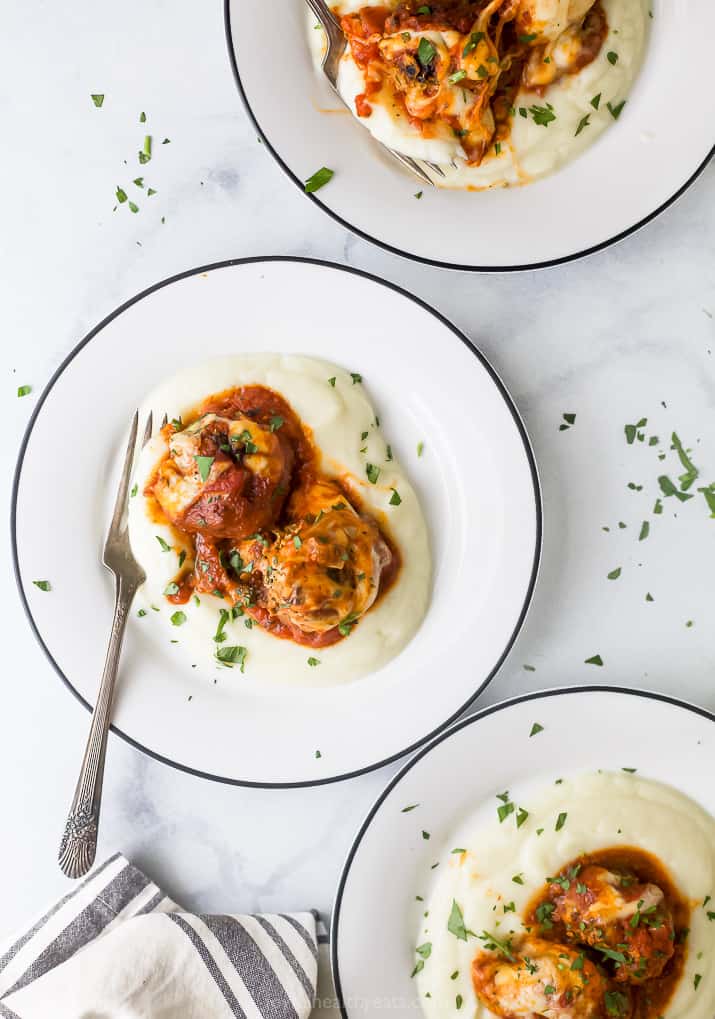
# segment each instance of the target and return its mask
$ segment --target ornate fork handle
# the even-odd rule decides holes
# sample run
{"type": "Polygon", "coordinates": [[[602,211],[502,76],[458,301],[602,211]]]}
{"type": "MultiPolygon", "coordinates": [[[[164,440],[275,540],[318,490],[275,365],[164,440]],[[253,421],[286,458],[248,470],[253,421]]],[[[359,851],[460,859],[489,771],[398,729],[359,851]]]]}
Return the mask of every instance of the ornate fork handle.
{"type": "Polygon", "coordinates": [[[116,678],[123,639],[129,611],[138,586],[138,582],[117,577],[116,582],[115,609],[108,649],[97,699],[92,716],[88,739],[74,796],[59,849],[59,865],[64,874],[72,879],[82,877],[89,871],[95,859],[107,741],[116,678]]]}

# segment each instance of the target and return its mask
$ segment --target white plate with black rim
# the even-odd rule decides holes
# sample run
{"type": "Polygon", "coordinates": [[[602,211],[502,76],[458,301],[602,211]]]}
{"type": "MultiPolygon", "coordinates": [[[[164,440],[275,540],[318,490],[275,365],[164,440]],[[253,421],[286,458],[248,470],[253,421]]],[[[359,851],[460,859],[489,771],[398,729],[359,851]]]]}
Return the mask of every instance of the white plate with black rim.
{"type": "Polygon", "coordinates": [[[438,266],[474,271],[504,271],[554,265],[589,254],[625,237],[661,213],[691,185],[713,156],[715,137],[715,90],[703,87],[703,70],[710,62],[711,41],[715,36],[715,6],[711,0],[654,0],[645,60],[622,114],[589,149],[558,172],[525,186],[474,192],[426,188],[419,204],[413,195],[424,188],[380,150],[355,118],[326,113],[340,105],[312,63],[308,45],[305,0],[285,0],[280,6],[260,0],[225,0],[225,20],[229,54],[239,91],[261,137],[282,168],[302,191],[306,180],[323,165],[336,171],[332,181],[309,198],[344,226],[390,251],[438,266]],[[671,66],[673,52],[687,54],[674,76],[671,66]]]}
{"type": "Polygon", "coordinates": [[[340,687],[264,689],[250,682],[250,669],[218,684],[207,682],[169,642],[150,641],[142,628],[152,617],[129,621],[114,720],[116,732],[144,751],[172,765],[221,781],[269,786],[316,784],[355,775],[399,757],[448,724],[481,692],[499,667],[520,628],[533,591],[541,547],[541,501],[533,455],[517,410],[492,368],[462,334],[420,300],[364,274],[321,262],[277,258],[242,260],[205,267],[159,283],[112,313],[79,344],[58,370],[39,401],[22,445],[16,474],[12,520],[15,563],[20,592],[36,635],[59,674],[86,707],[93,702],[103,661],[113,600],[112,581],[99,556],[116,482],[116,464],[131,416],[148,391],[176,371],[216,355],[277,351],[321,357],[361,372],[382,424],[418,490],[428,524],[433,564],[433,587],[426,617],[410,644],[380,672],[340,687]],[[371,309],[368,318],[345,313],[355,307],[371,309]],[[428,438],[424,457],[417,456],[416,441],[428,438]],[[71,479],[66,458],[56,450],[72,450],[71,479]],[[50,581],[50,592],[32,583],[39,579],[50,581]]]}
{"type": "MultiPolygon", "coordinates": [[[[344,865],[334,904],[331,937],[333,976],[344,1019],[373,1015],[386,1001],[402,1015],[419,1016],[429,966],[435,962],[434,951],[416,954],[415,947],[437,933],[436,924],[448,931],[446,915],[425,917],[432,892],[455,856],[463,853],[477,817],[478,831],[489,822],[501,832],[497,817],[504,820],[505,844],[516,837],[531,839],[531,848],[518,859],[528,865],[541,863],[538,837],[544,829],[529,833],[538,816],[527,812],[522,831],[513,823],[518,813],[505,802],[531,805],[537,792],[546,788],[559,797],[572,778],[607,776],[627,790],[618,804],[626,823],[643,783],[664,783],[666,796],[687,797],[709,832],[715,825],[715,787],[712,781],[712,762],[715,756],[715,716],[703,709],[654,693],[601,686],[545,691],[495,704],[453,725],[413,756],[378,798],[358,832],[344,865]]],[[[709,956],[688,958],[686,970],[707,971],[715,949],[715,931],[706,911],[715,894],[715,868],[697,864],[706,894],[692,904],[709,956]]],[[[477,1007],[470,992],[469,966],[453,974],[447,969],[444,1015],[491,1015],[477,1007]],[[462,991],[464,1010],[454,993],[462,991]]],[[[507,909],[488,907],[490,927],[507,938],[507,909]]],[[[677,813],[667,811],[663,822],[669,850],[678,844],[677,813]]],[[[599,815],[593,817],[593,837],[624,841],[613,827],[606,832],[599,815]]],[[[556,830],[566,847],[572,815],[563,814],[556,819],[556,830]]],[[[522,869],[505,849],[499,861],[506,876],[522,869]]],[[[464,939],[464,951],[471,957],[481,944],[477,936],[464,939]]],[[[511,898],[521,891],[508,876],[511,898]]],[[[481,845],[472,842],[476,869],[481,845]]],[[[714,986],[703,977],[703,988],[712,995],[714,986]]],[[[689,989],[701,982],[690,973],[689,989]]],[[[459,903],[467,920],[468,900],[459,903]]],[[[556,810],[548,815],[552,831],[556,810]]],[[[492,871],[482,875],[488,884],[492,871]]]]}

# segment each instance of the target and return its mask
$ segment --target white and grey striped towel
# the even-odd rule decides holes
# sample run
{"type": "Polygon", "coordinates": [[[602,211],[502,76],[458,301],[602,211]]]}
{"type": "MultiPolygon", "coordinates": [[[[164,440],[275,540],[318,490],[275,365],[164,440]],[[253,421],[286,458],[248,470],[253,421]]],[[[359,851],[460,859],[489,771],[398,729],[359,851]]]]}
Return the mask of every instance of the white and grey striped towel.
{"type": "Polygon", "coordinates": [[[312,912],[247,916],[197,915],[187,914],[120,854],[94,869],[93,873],[0,954],[0,1017],[11,1019],[245,1019],[307,1019],[316,995],[318,940],[328,940],[312,912]]]}

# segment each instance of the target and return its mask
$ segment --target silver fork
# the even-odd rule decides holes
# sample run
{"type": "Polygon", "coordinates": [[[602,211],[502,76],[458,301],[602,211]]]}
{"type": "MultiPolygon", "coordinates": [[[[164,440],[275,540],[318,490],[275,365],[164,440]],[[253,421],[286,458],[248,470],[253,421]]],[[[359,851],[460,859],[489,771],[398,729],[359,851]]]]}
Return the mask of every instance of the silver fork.
{"type": "MultiPolygon", "coordinates": [[[[305,0],[317,18],[326,34],[328,45],[322,61],[322,68],[329,83],[340,100],[345,102],[337,87],[339,65],[347,45],[347,40],[338,22],[324,0],[305,0]]],[[[427,171],[431,170],[435,175],[444,178],[446,174],[438,164],[410,157],[381,143],[377,143],[388,153],[418,178],[421,182],[433,186],[437,186],[427,171]]]]}
{"type": "MultiPolygon", "coordinates": [[[[102,562],[115,578],[115,609],[104,669],[91,721],[88,739],[74,796],[59,849],[59,865],[64,874],[72,879],[82,877],[90,870],[95,858],[108,732],[110,723],[115,682],[128,614],[137,590],[145,579],[145,573],[132,554],[129,540],[126,516],[129,486],[138,432],[138,411],[133,420],[112,518],[104,547],[102,562]]],[[[152,435],[152,416],[150,412],[144,431],[142,448],[152,435]]]]}

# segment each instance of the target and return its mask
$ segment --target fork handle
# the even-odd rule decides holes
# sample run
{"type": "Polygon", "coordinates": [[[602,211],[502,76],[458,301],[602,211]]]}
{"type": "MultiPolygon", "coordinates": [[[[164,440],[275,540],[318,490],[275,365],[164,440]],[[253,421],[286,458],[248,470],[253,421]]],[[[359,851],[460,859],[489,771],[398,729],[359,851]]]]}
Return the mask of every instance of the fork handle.
{"type": "Polygon", "coordinates": [[[93,711],[87,743],[74,796],[61,840],[58,859],[60,868],[67,877],[75,879],[84,876],[90,869],[95,859],[108,731],[110,723],[115,682],[128,615],[138,584],[115,578],[115,608],[110,638],[103,673],[95,706],[93,711]]]}

